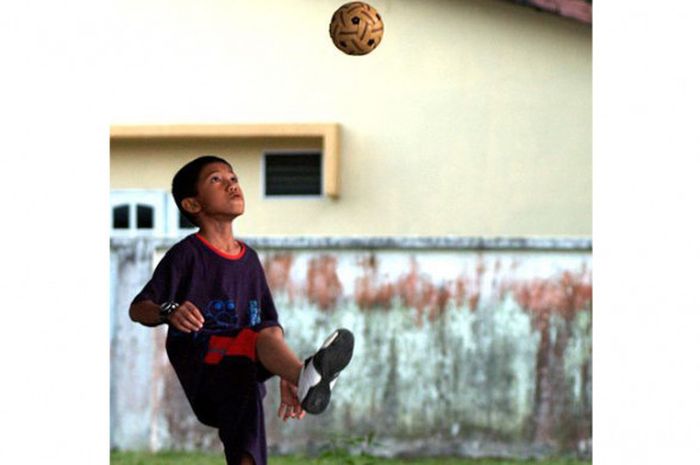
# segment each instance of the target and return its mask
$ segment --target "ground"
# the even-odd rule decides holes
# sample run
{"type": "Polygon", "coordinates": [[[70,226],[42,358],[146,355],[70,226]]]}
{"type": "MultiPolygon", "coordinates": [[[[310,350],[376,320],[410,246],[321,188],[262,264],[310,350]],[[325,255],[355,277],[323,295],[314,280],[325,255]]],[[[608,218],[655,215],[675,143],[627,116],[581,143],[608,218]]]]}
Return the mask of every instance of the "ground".
{"type": "MultiPolygon", "coordinates": [[[[560,459],[537,461],[524,461],[497,459],[480,459],[476,460],[455,458],[407,459],[382,459],[365,456],[352,456],[345,454],[327,454],[319,457],[311,458],[300,456],[274,456],[269,458],[269,465],[397,465],[401,464],[422,465],[590,465],[591,461],[584,461],[560,459]]],[[[111,452],[111,465],[226,465],[222,454],[189,453],[179,452],[163,452],[154,454],[145,452],[115,452],[111,452]]]]}

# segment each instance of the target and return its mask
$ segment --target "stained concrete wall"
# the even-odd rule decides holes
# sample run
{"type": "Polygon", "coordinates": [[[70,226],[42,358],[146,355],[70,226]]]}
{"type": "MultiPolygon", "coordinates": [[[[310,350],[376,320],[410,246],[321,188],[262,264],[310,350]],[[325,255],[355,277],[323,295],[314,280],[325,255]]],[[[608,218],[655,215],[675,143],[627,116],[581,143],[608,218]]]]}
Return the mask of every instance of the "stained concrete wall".
{"type": "MultiPolygon", "coordinates": [[[[266,402],[269,446],[272,453],[313,452],[339,437],[376,437],[372,444],[357,445],[377,454],[390,456],[451,454],[469,456],[493,455],[523,457],[553,454],[590,455],[591,423],[591,272],[590,244],[580,240],[536,242],[534,248],[509,240],[492,249],[477,250],[482,243],[423,239],[418,245],[402,240],[351,242],[336,240],[310,242],[249,240],[260,253],[290,346],[302,356],[309,355],[334,327],[349,327],[356,336],[355,356],[335,388],[330,409],[322,415],[284,424],[274,416],[278,402],[277,381],[269,381],[266,402]]],[[[149,277],[151,270],[169,243],[155,240],[112,240],[112,313],[111,446],[124,449],[220,449],[215,430],[196,424],[163,350],[164,328],[150,329],[128,321],[128,303],[149,277]]]]}

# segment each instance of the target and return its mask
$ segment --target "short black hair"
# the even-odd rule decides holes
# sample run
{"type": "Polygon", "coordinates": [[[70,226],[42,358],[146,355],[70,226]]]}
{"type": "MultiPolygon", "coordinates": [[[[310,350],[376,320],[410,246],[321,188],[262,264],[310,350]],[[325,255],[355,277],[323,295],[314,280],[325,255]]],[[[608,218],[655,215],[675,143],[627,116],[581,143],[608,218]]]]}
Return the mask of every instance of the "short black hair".
{"type": "Polygon", "coordinates": [[[207,165],[213,163],[223,163],[227,165],[232,169],[230,163],[223,159],[212,155],[207,155],[195,159],[189,162],[179,169],[172,179],[172,195],[179,211],[194,225],[198,225],[196,219],[182,207],[181,203],[183,199],[197,196],[197,185],[201,171],[207,165]]]}

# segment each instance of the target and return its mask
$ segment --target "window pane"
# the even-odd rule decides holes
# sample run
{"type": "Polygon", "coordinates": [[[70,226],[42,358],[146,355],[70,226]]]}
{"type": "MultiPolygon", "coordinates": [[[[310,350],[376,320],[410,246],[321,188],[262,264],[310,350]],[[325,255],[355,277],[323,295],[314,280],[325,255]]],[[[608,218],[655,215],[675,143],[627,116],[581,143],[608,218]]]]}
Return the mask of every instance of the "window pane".
{"type": "Polygon", "coordinates": [[[265,195],[321,195],[321,153],[300,153],[298,154],[268,154],[265,158],[265,195]]]}
{"type": "Polygon", "coordinates": [[[197,227],[193,224],[178,210],[179,214],[179,228],[184,229],[190,229],[195,228],[197,227]]]}
{"type": "Polygon", "coordinates": [[[129,229],[129,205],[120,205],[113,208],[113,229],[129,229]]]}
{"type": "Polygon", "coordinates": [[[148,206],[139,204],[137,207],[137,229],[153,229],[154,217],[154,211],[153,207],[148,206]]]}

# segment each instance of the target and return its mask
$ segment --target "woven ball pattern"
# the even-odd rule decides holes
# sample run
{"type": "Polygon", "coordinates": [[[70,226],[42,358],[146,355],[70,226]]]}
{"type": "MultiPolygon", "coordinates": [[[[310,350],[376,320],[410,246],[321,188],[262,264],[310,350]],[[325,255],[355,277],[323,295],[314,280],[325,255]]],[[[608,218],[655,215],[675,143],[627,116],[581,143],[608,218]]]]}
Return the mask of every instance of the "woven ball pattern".
{"type": "Polygon", "coordinates": [[[365,55],[375,49],[381,41],[384,28],[382,18],[372,6],[362,2],[351,2],[341,6],[332,16],[329,31],[334,44],[338,49],[349,55],[365,55]]]}

